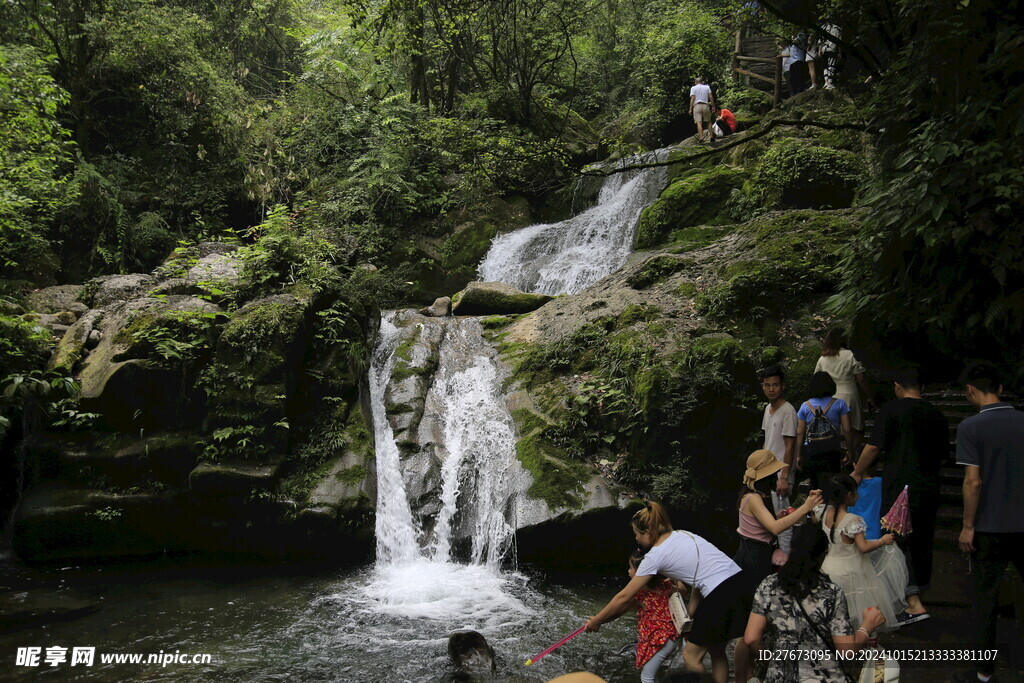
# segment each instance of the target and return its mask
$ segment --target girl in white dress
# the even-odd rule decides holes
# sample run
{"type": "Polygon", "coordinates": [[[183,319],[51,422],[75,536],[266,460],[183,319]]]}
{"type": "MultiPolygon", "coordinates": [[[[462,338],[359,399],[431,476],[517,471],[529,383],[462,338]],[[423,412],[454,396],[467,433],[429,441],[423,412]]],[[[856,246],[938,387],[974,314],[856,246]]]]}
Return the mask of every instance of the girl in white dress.
{"type": "Polygon", "coordinates": [[[868,541],[865,537],[866,524],[860,516],[848,512],[848,507],[857,501],[857,484],[853,478],[846,474],[833,477],[826,495],[829,504],[818,508],[823,530],[829,541],[829,550],[821,568],[832,581],[841,587],[846,597],[851,618],[855,623],[866,607],[877,607],[885,618],[885,630],[892,630],[899,626],[896,615],[906,606],[904,595],[908,574],[903,554],[894,544],[893,534],[887,534],[878,540],[868,541]]]}

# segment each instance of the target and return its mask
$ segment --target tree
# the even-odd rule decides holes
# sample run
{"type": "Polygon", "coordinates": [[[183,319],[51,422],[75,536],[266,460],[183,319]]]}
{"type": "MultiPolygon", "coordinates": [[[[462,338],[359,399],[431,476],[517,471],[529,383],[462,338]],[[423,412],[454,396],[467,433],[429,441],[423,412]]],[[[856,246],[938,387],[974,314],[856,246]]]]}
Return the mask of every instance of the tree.
{"type": "Polygon", "coordinates": [[[0,278],[43,282],[52,280],[57,264],[55,255],[46,237],[48,222],[52,216],[67,200],[68,174],[73,146],[68,140],[69,133],[57,120],[58,109],[68,102],[68,94],[54,82],[48,73],[50,62],[31,48],[0,45],[0,278]]]}

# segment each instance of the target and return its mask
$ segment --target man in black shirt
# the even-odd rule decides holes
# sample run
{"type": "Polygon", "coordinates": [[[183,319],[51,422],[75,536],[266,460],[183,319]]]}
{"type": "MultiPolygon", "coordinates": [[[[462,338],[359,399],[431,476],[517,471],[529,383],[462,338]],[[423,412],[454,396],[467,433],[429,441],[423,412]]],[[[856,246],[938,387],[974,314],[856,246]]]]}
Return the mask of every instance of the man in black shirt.
{"type": "Polygon", "coordinates": [[[929,615],[921,599],[931,580],[936,519],[940,501],[940,469],[950,450],[948,421],[942,413],[922,397],[922,389],[916,370],[910,369],[897,374],[894,383],[896,399],[888,403],[879,411],[871,436],[858,461],[853,476],[858,482],[880,453],[884,454],[882,513],[888,511],[905,486],[909,486],[910,513],[913,531],[909,536],[899,538],[899,546],[906,556],[909,578],[906,594],[908,605],[906,612],[898,615],[901,625],[927,619],[929,615]]]}

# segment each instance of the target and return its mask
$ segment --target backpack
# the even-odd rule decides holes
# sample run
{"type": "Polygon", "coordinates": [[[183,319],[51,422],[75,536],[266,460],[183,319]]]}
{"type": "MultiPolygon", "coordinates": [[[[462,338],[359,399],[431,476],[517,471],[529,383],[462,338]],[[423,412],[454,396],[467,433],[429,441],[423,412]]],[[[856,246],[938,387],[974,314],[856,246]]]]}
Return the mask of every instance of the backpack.
{"type": "Polygon", "coordinates": [[[814,416],[807,425],[805,441],[802,452],[811,457],[840,450],[840,437],[838,429],[831,423],[826,414],[834,404],[837,399],[833,398],[831,402],[823,409],[806,402],[805,404],[814,416]]]}

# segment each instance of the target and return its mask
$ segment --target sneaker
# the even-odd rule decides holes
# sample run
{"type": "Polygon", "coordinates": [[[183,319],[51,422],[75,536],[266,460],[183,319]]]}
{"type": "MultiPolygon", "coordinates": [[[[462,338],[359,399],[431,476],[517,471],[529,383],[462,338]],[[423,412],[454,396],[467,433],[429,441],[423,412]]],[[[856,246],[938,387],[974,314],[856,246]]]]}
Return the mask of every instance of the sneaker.
{"type": "Polygon", "coordinates": [[[897,617],[898,626],[903,626],[925,620],[930,618],[930,614],[926,611],[918,614],[914,614],[903,611],[897,617]]]}

